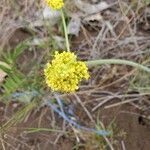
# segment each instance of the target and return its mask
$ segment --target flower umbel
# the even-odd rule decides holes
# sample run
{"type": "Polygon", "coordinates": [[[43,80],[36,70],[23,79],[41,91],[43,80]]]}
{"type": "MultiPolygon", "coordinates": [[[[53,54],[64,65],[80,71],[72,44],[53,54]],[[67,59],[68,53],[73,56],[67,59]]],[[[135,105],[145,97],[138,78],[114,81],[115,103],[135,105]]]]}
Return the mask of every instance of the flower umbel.
{"type": "Polygon", "coordinates": [[[50,6],[50,8],[55,10],[60,9],[62,8],[64,4],[63,0],[45,0],[46,3],[49,8],[50,6]]]}
{"type": "Polygon", "coordinates": [[[74,92],[77,88],[78,90],[78,83],[83,79],[88,79],[89,77],[88,69],[85,63],[81,61],[77,61],[76,56],[71,52],[63,52],[61,53],[55,52],[55,54],[54,58],[51,63],[47,63],[45,70],[44,68],[44,73],[47,85],[54,91],[65,92],[74,92]]]}

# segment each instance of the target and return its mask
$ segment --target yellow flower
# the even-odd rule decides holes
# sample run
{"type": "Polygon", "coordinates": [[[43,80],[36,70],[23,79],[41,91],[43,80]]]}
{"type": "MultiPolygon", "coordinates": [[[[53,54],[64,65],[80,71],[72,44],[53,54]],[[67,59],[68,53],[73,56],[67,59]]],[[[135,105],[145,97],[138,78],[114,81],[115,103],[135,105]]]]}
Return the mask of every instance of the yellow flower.
{"type": "Polygon", "coordinates": [[[45,1],[49,8],[50,7],[52,9],[56,10],[57,9],[61,9],[62,8],[64,4],[63,0],[45,0],[45,1]]]}
{"type": "Polygon", "coordinates": [[[73,92],[78,89],[78,83],[83,79],[88,79],[89,77],[88,69],[85,63],[81,61],[77,61],[75,54],[71,52],[63,52],[61,53],[55,52],[55,54],[54,58],[51,63],[47,63],[47,64],[44,70],[44,73],[47,85],[54,91],[65,92],[73,92]]]}

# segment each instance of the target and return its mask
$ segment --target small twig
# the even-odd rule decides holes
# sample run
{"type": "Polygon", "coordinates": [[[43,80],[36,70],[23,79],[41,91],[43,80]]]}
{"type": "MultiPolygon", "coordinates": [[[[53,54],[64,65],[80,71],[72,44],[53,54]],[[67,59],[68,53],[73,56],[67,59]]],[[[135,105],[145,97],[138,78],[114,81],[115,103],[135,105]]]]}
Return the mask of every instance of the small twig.
{"type": "Polygon", "coordinates": [[[109,146],[111,150],[115,150],[110,142],[106,136],[104,136],[105,141],[106,141],[109,146]]]}
{"type": "Polygon", "coordinates": [[[122,142],[121,140],[122,150],[126,150],[126,148],[123,140],[122,142]]]}
{"type": "MultiPolygon", "coordinates": [[[[104,138],[106,142],[110,148],[111,150],[115,150],[113,147],[113,146],[109,140],[105,135],[104,138]]],[[[104,125],[100,120],[100,124],[103,130],[104,129],[105,129],[104,125]]]]}
{"type": "Polygon", "coordinates": [[[92,109],[92,112],[96,110],[104,104],[112,99],[112,97],[108,97],[108,98],[104,100],[92,109]]]}
{"type": "Polygon", "coordinates": [[[22,144],[27,148],[30,149],[32,148],[27,144],[28,143],[22,142],[22,140],[20,140],[7,134],[5,134],[5,138],[13,140],[22,144]]]}
{"type": "Polygon", "coordinates": [[[87,115],[91,121],[91,122],[95,123],[95,121],[94,121],[92,116],[85,106],[84,105],[80,99],[77,94],[74,94],[74,95],[78,102],[83,108],[87,115]]]}
{"type": "Polygon", "coordinates": [[[114,107],[128,103],[139,100],[139,98],[134,98],[134,99],[122,101],[122,102],[117,103],[103,107],[106,109],[114,107]]]}
{"type": "Polygon", "coordinates": [[[1,141],[2,139],[3,143],[6,143],[10,148],[11,146],[11,150],[16,150],[16,148],[11,144],[7,142],[1,138],[0,139],[1,141]]]}
{"type": "Polygon", "coordinates": [[[6,150],[5,145],[2,138],[0,138],[0,142],[1,140],[3,150],[6,150]]]}

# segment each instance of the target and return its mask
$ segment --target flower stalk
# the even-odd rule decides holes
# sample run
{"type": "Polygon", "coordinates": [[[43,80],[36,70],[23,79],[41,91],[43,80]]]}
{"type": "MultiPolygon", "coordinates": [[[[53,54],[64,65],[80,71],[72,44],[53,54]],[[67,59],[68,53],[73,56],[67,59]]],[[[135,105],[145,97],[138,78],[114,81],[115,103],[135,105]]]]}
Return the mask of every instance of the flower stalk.
{"type": "Polygon", "coordinates": [[[142,70],[146,72],[150,73],[150,68],[146,67],[142,65],[141,64],[126,60],[118,59],[99,59],[101,60],[97,60],[89,61],[85,62],[88,67],[93,66],[101,65],[105,65],[110,64],[110,65],[115,64],[122,65],[126,65],[134,67],[140,70],[142,70]]]}
{"type": "Polygon", "coordinates": [[[63,25],[65,36],[66,45],[67,51],[70,51],[69,39],[68,38],[67,28],[64,15],[63,9],[59,10],[61,11],[61,16],[63,24],[63,25]]]}

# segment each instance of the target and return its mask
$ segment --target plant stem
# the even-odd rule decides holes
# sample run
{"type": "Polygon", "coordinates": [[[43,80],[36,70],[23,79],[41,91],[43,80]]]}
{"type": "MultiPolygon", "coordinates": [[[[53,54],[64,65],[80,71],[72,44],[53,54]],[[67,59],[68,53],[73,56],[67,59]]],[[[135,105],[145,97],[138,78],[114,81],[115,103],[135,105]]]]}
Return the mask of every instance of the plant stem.
{"type": "Polygon", "coordinates": [[[66,24],[64,15],[63,10],[62,8],[61,10],[61,16],[63,24],[64,31],[65,35],[66,45],[67,51],[70,51],[69,41],[68,37],[66,24]]]}
{"type": "Polygon", "coordinates": [[[124,65],[128,65],[136,68],[147,72],[150,73],[150,68],[146,67],[142,65],[131,61],[118,59],[101,59],[99,60],[88,61],[85,63],[89,66],[103,65],[106,64],[115,64],[124,65]]]}

